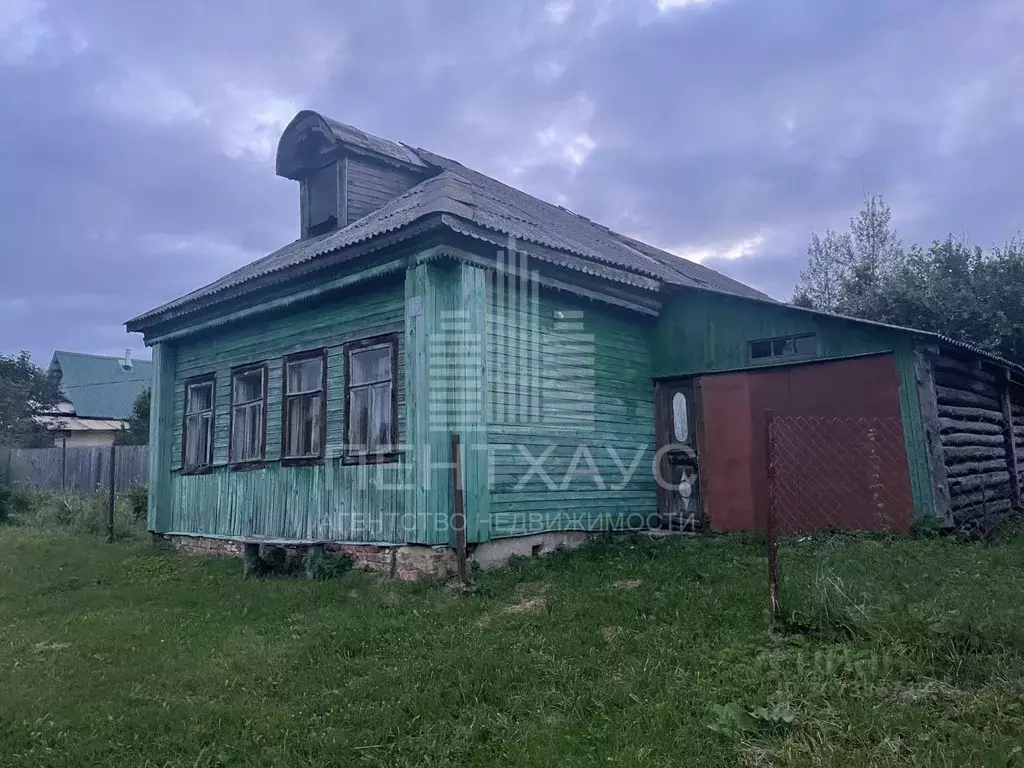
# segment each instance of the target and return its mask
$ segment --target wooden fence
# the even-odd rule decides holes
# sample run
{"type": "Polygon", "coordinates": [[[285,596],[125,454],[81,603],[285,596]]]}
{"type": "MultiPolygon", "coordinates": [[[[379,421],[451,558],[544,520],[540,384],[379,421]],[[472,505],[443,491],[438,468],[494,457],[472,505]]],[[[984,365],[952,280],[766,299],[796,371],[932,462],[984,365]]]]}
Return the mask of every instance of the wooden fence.
{"type": "Polygon", "coordinates": [[[115,492],[121,492],[135,485],[148,483],[149,455],[148,445],[134,446],[55,447],[38,449],[0,448],[0,477],[10,482],[31,484],[39,489],[85,495],[110,488],[112,464],[115,492]]]}

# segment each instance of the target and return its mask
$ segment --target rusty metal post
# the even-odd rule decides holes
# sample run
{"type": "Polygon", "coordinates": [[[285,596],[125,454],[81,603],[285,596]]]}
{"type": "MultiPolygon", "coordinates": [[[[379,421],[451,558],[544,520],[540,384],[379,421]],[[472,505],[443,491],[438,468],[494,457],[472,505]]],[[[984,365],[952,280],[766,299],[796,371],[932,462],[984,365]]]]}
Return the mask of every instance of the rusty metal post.
{"type": "Polygon", "coordinates": [[[61,493],[66,494],[66,477],[67,439],[65,434],[62,438],[61,471],[61,493]]]}
{"type": "Polygon", "coordinates": [[[775,502],[775,474],[773,450],[773,428],[774,414],[771,408],[765,410],[766,468],[767,476],[766,554],[767,558],[768,607],[769,611],[768,623],[769,633],[775,630],[780,612],[780,586],[778,537],[775,502]]]}
{"type": "Polygon", "coordinates": [[[115,488],[116,444],[112,444],[110,448],[109,476],[108,519],[108,529],[107,542],[114,542],[115,499],[116,500],[115,488]]]}
{"type": "Polygon", "coordinates": [[[459,434],[454,432],[451,435],[453,497],[454,505],[452,522],[455,534],[455,546],[459,581],[463,588],[468,588],[467,547],[463,489],[461,479],[462,466],[459,434]]]}

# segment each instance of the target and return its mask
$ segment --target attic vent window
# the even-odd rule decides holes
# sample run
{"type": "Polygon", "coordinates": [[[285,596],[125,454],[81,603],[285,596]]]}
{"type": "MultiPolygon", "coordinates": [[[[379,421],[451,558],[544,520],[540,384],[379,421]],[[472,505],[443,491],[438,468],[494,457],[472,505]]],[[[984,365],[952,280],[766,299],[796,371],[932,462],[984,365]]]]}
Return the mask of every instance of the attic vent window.
{"type": "Polygon", "coordinates": [[[811,333],[757,340],[749,342],[749,354],[752,361],[767,361],[779,359],[793,359],[814,357],[817,353],[817,342],[815,334],[811,333]]]}
{"type": "Polygon", "coordinates": [[[339,212],[339,166],[335,162],[327,166],[311,172],[305,179],[303,183],[305,199],[305,217],[304,226],[307,236],[313,236],[337,229],[340,221],[339,212]]]}

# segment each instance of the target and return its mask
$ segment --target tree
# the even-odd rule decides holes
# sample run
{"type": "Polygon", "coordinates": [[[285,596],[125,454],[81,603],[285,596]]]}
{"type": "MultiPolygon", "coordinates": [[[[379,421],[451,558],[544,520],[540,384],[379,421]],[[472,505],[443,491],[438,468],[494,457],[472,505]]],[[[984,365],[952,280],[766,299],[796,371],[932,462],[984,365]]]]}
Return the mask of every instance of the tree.
{"type": "Polygon", "coordinates": [[[120,445],[149,445],[149,432],[151,397],[150,389],[147,389],[137,397],[133,405],[132,412],[128,420],[127,426],[117,437],[115,442],[120,445]]]}
{"type": "Polygon", "coordinates": [[[842,295],[853,253],[852,243],[849,234],[827,230],[823,240],[813,232],[808,250],[808,264],[801,273],[794,297],[794,303],[800,306],[838,313],[840,299],[842,295]]]}
{"type": "Polygon", "coordinates": [[[793,296],[796,305],[940,333],[1017,362],[1024,362],[1024,291],[1024,243],[1013,239],[1002,248],[986,251],[952,235],[932,243],[927,249],[915,244],[906,253],[891,225],[891,212],[881,197],[869,197],[846,233],[827,231],[824,240],[813,233],[808,251],[808,261],[793,296]]]}
{"type": "Polygon", "coordinates": [[[849,237],[852,244],[848,269],[844,277],[844,285],[839,305],[843,313],[858,316],[869,316],[880,312],[878,301],[885,280],[890,279],[899,271],[904,259],[901,242],[891,225],[891,210],[882,197],[872,195],[866,199],[858,214],[851,221],[849,237]]]}
{"type": "Polygon", "coordinates": [[[23,351],[15,356],[0,355],[0,445],[31,447],[49,444],[50,440],[46,429],[38,424],[34,418],[47,412],[58,402],[59,396],[57,381],[40,368],[33,364],[27,352],[23,351]]]}
{"type": "Polygon", "coordinates": [[[808,250],[808,265],[802,272],[794,294],[794,303],[800,306],[873,319],[879,311],[880,291],[884,282],[898,272],[904,260],[900,240],[891,225],[891,211],[881,196],[869,196],[855,217],[851,219],[849,231],[839,233],[828,229],[823,240],[813,232],[808,250]]]}

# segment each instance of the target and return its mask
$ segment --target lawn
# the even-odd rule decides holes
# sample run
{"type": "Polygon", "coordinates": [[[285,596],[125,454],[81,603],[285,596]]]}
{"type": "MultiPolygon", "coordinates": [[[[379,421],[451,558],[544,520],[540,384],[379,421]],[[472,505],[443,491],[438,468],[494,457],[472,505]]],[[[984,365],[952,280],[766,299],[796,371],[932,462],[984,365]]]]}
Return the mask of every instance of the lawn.
{"type": "Polygon", "coordinates": [[[337,580],[242,579],[239,561],[189,559],[147,543],[107,544],[87,537],[9,526],[0,529],[0,765],[7,766],[445,766],[897,766],[1024,765],[1024,540],[991,547],[940,540],[890,541],[851,538],[791,544],[783,549],[783,595],[790,613],[788,631],[769,637],[765,630],[765,566],[760,544],[748,537],[606,542],[476,576],[473,594],[463,596],[441,586],[394,583],[354,571],[337,580]]]}

